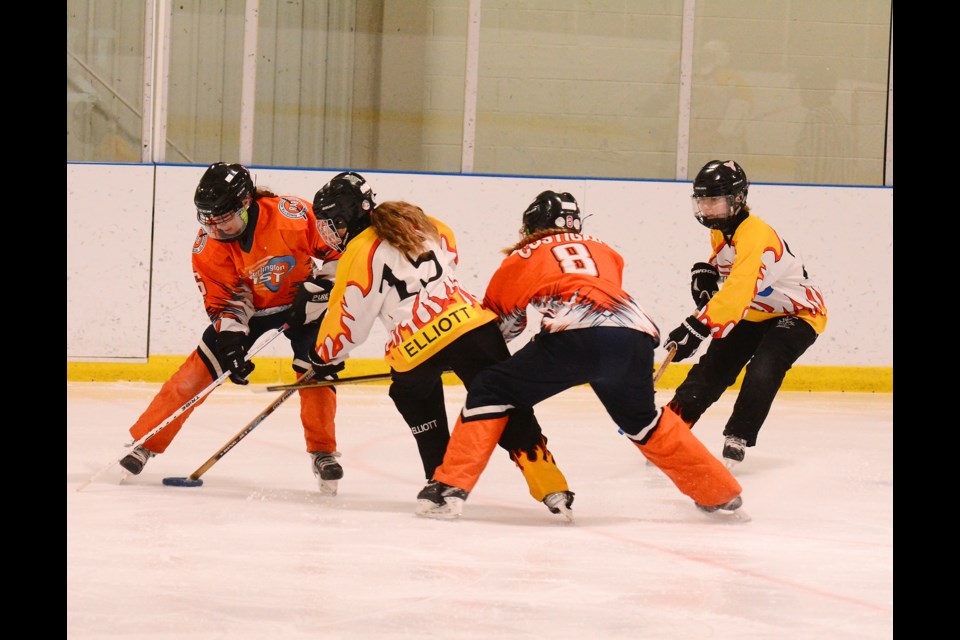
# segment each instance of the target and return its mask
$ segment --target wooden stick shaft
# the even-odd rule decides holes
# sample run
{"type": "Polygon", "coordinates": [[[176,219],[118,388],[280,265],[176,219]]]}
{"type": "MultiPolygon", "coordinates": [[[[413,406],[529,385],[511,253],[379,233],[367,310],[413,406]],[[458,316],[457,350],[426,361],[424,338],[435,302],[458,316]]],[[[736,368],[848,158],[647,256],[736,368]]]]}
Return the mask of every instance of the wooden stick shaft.
{"type": "Polygon", "coordinates": [[[655,385],[660,379],[670,363],[671,363],[676,353],[676,349],[674,348],[669,351],[663,362],[655,373],[653,377],[653,384],[655,385]]]}
{"type": "Polygon", "coordinates": [[[289,385],[276,385],[266,387],[266,391],[294,390],[326,387],[367,382],[382,381],[389,380],[393,377],[391,373],[382,373],[380,374],[372,374],[332,380],[311,381],[306,383],[297,382],[289,385]]]}

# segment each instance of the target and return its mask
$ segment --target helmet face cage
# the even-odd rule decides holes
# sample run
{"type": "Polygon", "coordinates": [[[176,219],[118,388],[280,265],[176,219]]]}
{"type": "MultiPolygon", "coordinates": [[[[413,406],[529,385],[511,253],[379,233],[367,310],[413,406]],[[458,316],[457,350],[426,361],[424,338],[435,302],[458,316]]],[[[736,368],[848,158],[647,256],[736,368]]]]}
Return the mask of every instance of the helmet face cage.
{"type": "Polygon", "coordinates": [[[521,236],[526,236],[543,229],[557,228],[574,232],[580,232],[582,227],[580,212],[576,199],[568,192],[559,193],[549,190],[541,193],[527,208],[523,214],[522,221],[521,236]]]}
{"type": "Polygon", "coordinates": [[[254,189],[253,181],[248,170],[241,165],[219,162],[210,165],[202,177],[196,190],[194,201],[197,208],[197,219],[210,237],[222,241],[234,240],[244,233],[249,219],[248,209],[253,197],[254,189]]]}
{"type": "Polygon", "coordinates": [[[692,206],[694,214],[699,223],[711,229],[723,230],[742,210],[746,204],[749,182],[744,171],[736,162],[731,160],[725,161],[713,160],[704,165],[693,182],[692,206]]]}
{"type": "Polygon", "coordinates": [[[313,208],[321,237],[328,246],[338,252],[344,251],[349,241],[369,226],[371,213],[375,205],[373,198],[374,194],[362,176],[353,172],[341,172],[315,193],[313,208]]]}

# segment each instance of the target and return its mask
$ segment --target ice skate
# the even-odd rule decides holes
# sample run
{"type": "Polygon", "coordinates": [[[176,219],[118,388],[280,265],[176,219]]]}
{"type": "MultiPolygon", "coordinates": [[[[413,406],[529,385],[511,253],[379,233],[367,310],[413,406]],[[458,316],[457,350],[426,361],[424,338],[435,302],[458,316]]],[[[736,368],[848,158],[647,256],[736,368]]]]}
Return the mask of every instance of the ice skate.
{"type": "Polygon", "coordinates": [[[439,519],[456,519],[462,515],[463,504],[469,495],[467,491],[437,481],[431,480],[419,493],[417,497],[418,503],[415,513],[421,516],[439,519]]]}
{"type": "Polygon", "coordinates": [[[751,517],[742,508],[743,502],[741,496],[738,496],[728,502],[720,505],[712,506],[706,506],[695,503],[697,509],[714,519],[730,521],[747,522],[751,521],[751,517]]]}
{"type": "Polygon", "coordinates": [[[335,459],[340,456],[340,452],[310,452],[312,459],[311,467],[315,476],[318,480],[318,487],[321,494],[333,496],[337,495],[339,481],[343,476],[343,468],[335,459]]]}
{"type": "Polygon", "coordinates": [[[123,457],[119,462],[120,466],[132,475],[137,475],[142,471],[148,460],[157,454],[145,448],[141,445],[133,448],[130,453],[123,457]]]}
{"type": "Polygon", "coordinates": [[[744,460],[745,456],[746,443],[745,439],[734,436],[726,436],[722,452],[722,456],[725,467],[729,470],[734,468],[738,464],[744,460]]]}
{"type": "Polygon", "coordinates": [[[547,495],[542,501],[547,507],[551,513],[561,515],[569,522],[573,522],[573,513],[571,508],[575,493],[569,491],[559,491],[547,495]]]}

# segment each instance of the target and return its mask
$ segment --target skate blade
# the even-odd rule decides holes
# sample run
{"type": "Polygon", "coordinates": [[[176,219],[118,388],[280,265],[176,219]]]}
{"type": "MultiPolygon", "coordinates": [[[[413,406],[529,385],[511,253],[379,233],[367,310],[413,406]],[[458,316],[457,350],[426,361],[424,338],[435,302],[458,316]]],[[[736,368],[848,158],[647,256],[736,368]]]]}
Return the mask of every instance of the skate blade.
{"type": "Polygon", "coordinates": [[[570,523],[574,522],[574,516],[573,511],[567,508],[561,507],[554,510],[550,510],[551,514],[557,515],[565,519],[565,521],[570,523]]]}
{"type": "Polygon", "coordinates": [[[446,498],[444,505],[438,505],[431,500],[419,499],[417,507],[415,511],[416,515],[436,519],[452,520],[459,518],[462,514],[464,500],[457,498],[446,498]]]}
{"type": "Polygon", "coordinates": [[[744,523],[752,521],[752,518],[742,507],[732,511],[719,510],[711,512],[707,512],[702,510],[697,509],[707,517],[718,522],[739,523],[744,523]]]}
{"type": "Polygon", "coordinates": [[[336,496],[338,491],[338,486],[339,480],[320,480],[318,486],[319,494],[327,496],[336,496]]]}
{"type": "Polygon", "coordinates": [[[741,496],[737,496],[732,500],[720,507],[705,507],[699,504],[695,503],[695,507],[702,513],[713,519],[722,521],[741,522],[748,522],[753,519],[742,508],[743,501],[741,496]]]}

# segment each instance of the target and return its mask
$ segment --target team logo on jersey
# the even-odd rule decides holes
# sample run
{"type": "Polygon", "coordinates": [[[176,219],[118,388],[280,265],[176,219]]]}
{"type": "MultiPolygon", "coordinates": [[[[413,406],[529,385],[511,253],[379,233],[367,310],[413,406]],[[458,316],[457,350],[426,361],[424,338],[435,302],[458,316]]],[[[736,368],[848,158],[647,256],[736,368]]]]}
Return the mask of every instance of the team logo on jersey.
{"type": "Polygon", "coordinates": [[[302,219],[306,217],[306,207],[302,201],[298,199],[286,197],[281,197],[278,205],[280,213],[286,217],[292,219],[302,219]]]}
{"type": "Polygon", "coordinates": [[[195,239],[192,251],[195,255],[201,253],[205,246],[208,237],[205,231],[201,230],[195,239]]]}
{"type": "Polygon", "coordinates": [[[279,257],[272,257],[262,260],[249,271],[249,276],[254,285],[263,285],[272,292],[278,291],[286,275],[292,271],[296,265],[296,260],[291,256],[283,256],[279,257]]]}
{"type": "Polygon", "coordinates": [[[776,328],[791,329],[796,325],[797,318],[792,316],[786,316],[779,318],[776,324],[776,328]]]}

